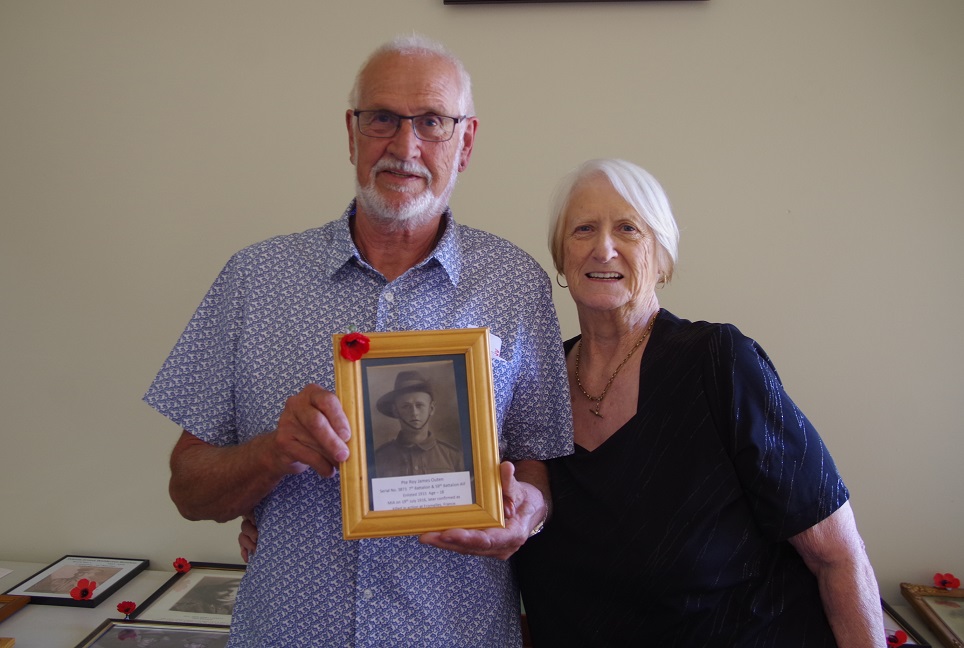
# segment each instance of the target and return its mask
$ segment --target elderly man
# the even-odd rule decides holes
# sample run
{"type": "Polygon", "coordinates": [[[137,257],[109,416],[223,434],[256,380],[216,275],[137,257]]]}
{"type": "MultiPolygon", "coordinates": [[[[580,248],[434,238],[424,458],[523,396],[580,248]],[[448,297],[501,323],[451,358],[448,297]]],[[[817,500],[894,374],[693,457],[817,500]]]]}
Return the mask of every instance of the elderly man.
{"type": "Polygon", "coordinates": [[[519,646],[518,594],[507,558],[543,523],[548,511],[547,479],[542,460],[571,452],[571,419],[564,361],[548,278],[533,259],[502,238],[455,223],[447,206],[457,178],[470,161],[477,128],[469,77],[460,61],[437,44],[411,36],[376,49],[358,72],[345,117],[351,161],[356,169],[356,195],[341,218],[307,232],[274,238],[237,252],[225,266],[145,396],[145,400],[184,429],[171,455],[170,495],[185,518],[225,521],[252,514],[260,530],[258,548],[242,581],[233,616],[230,646],[519,646]],[[343,541],[337,465],[348,457],[349,425],[333,390],[332,334],[353,328],[371,331],[419,330],[486,326],[501,342],[499,357],[492,360],[507,523],[505,529],[453,530],[421,536],[343,541]]]}

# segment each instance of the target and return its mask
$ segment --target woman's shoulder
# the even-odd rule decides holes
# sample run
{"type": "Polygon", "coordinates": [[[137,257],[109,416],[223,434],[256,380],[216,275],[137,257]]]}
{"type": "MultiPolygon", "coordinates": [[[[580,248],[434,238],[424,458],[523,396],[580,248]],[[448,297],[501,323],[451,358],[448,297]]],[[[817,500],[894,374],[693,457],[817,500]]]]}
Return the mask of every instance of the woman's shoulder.
{"type": "Polygon", "coordinates": [[[746,338],[735,324],[727,323],[713,322],[702,320],[693,321],[681,318],[663,308],[657,320],[657,325],[662,335],[683,340],[705,340],[727,336],[737,338],[746,338]]]}
{"type": "Polygon", "coordinates": [[[653,334],[656,345],[675,355],[686,354],[702,355],[708,353],[712,357],[719,359],[748,353],[755,356],[763,353],[756,341],[746,335],[734,324],[701,320],[693,321],[681,318],[663,308],[657,321],[657,326],[653,334]]]}

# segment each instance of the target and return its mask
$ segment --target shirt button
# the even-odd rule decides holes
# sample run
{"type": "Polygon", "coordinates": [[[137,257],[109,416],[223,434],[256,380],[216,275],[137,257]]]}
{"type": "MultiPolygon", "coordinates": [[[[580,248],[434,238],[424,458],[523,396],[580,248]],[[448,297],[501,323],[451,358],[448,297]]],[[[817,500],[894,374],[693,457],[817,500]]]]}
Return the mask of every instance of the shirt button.
{"type": "Polygon", "coordinates": [[[384,295],[385,300],[391,303],[392,302],[394,301],[394,297],[393,293],[389,292],[385,292],[384,295]]]}
{"type": "Polygon", "coordinates": [[[365,589],[362,593],[362,598],[367,601],[372,599],[374,595],[373,596],[373,592],[369,589],[365,589]]]}

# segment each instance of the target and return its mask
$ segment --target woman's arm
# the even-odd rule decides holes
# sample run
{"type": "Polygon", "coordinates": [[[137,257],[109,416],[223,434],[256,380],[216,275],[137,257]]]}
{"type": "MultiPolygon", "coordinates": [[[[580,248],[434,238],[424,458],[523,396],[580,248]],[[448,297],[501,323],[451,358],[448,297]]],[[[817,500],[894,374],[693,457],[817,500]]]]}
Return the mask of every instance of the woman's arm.
{"type": "Polygon", "coordinates": [[[873,570],[858,531],[849,502],[845,502],[840,508],[827,518],[808,529],[790,538],[790,542],[816,577],[823,606],[838,644],[842,648],[885,648],[886,644],[879,590],[873,570]]]}

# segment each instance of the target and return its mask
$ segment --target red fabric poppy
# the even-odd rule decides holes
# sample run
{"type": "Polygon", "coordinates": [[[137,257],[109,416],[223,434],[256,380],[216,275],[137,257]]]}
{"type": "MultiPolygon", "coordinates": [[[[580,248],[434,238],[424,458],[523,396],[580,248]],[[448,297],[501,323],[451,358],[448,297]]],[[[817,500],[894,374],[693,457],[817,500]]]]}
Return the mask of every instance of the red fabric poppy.
{"type": "Polygon", "coordinates": [[[126,617],[133,613],[137,607],[135,603],[131,601],[123,601],[117,605],[118,612],[122,614],[126,617]]]}
{"type": "Polygon", "coordinates": [[[175,570],[179,573],[187,573],[191,568],[191,563],[181,556],[174,561],[173,565],[175,570]]]}
{"type": "Polygon", "coordinates": [[[905,644],[908,638],[906,633],[901,630],[897,630],[894,635],[888,635],[886,638],[888,648],[896,648],[905,644]]]}
{"type": "Polygon", "coordinates": [[[949,573],[942,574],[937,572],[934,576],[934,580],[935,586],[941,588],[949,590],[960,588],[960,579],[955,577],[953,574],[949,573]]]}
{"type": "Polygon", "coordinates": [[[350,361],[356,361],[370,350],[370,339],[362,333],[352,332],[342,337],[340,345],[340,353],[343,358],[350,361]]]}
{"type": "Polygon", "coordinates": [[[76,600],[90,600],[97,585],[97,583],[84,578],[78,580],[77,584],[70,592],[71,597],[76,600]]]}

